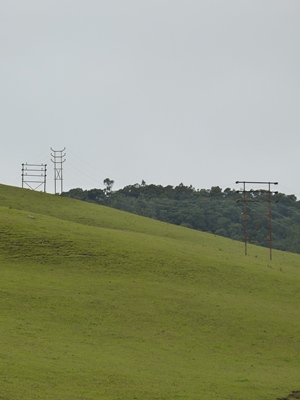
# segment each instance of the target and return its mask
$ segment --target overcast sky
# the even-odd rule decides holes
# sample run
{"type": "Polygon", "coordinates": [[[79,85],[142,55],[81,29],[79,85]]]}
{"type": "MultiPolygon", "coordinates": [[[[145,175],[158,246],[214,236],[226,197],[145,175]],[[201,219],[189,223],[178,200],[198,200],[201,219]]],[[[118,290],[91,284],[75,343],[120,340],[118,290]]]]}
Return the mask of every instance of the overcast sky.
{"type": "Polygon", "coordinates": [[[294,193],[300,198],[299,154],[300,144],[300,0],[36,0],[0,0],[0,130],[1,134],[0,183],[21,187],[21,163],[48,163],[47,192],[53,192],[54,173],[50,155],[50,147],[60,150],[66,147],[66,161],[63,165],[64,190],[79,187],[84,189],[103,188],[103,180],[107,177],[115,181],[115,189],[146,180],[146,184],[177,185],[181,182],[199,189],[215,186],[237,188],[235,180],[266,181],[279,181],[278,190],[287,194],[294,193]]]}

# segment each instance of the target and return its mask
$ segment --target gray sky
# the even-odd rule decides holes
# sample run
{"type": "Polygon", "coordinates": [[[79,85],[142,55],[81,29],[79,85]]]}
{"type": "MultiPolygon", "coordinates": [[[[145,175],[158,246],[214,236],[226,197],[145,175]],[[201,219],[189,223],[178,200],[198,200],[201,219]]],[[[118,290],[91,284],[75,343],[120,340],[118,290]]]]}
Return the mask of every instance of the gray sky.
{"type": "Polygon", "coordinates": [[[237,188],[236,180],[279,181],[278,191],[295,194],[300,198],[299,155],[300,131],[300,0],[294,0],[24,0],[0,0],[0,110],[1,153],[0,183],[21,187],[21,163],[48,163],[47,192],[53,192],[53,166],[50,155],[50,147],[59,150],[66,146],[67,159],[64,165],[64,189],[103,187],[103,180],[108,177],[115,181],[115,189],[145,180],[147,184],[177,185],[181,182],[199,189],[214,186],[237,188]]]}

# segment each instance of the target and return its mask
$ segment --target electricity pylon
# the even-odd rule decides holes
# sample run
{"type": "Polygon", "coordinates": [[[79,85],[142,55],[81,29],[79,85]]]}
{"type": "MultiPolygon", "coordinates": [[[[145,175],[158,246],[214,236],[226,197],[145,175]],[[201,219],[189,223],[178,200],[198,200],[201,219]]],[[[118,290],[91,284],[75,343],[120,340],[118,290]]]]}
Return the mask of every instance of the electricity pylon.
{"type": "Polygon", "coordinates": [[[54,190],[55,194],[64,192],[63,191],[63,171],[62,164],[67,160],[64,158],[66,155],[66,153],[62,153],[66,150],[65,146],[62,150],[54,150],[51,146],[51,151],[54,153],[51,153],[52,158],[51,160],[54,164],[54,190]],[[58,193],[57,188],[57,183],[60,182],[60,190],[58,193]]]}
{"type": "Polygon", "coordinates": [[[47,164],[34,164],[22,163],[22,187],[23,189],[26,184],[31,190],[36,190],[43,185],[43,191],[46,192],[46,184],[47,168],[47,164]]]}

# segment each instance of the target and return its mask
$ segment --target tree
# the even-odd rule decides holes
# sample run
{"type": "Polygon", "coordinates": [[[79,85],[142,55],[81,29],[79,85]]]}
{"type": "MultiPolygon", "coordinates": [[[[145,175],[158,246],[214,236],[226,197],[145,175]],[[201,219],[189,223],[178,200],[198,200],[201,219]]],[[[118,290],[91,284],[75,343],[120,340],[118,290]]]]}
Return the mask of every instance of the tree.
{"type": "MultiPolygon", "coordinates": [[[[79,188],[70,190],[62,195],[100,204],[171,223],[188,227],[228,237],[235,240],[244,240],[243,194],[227,187],[223,192],[219,186],[215,186],[210,189],[196,189],[192,186],[186,186],[182,183],[175,187],[171,185],[167,186],[148,184],[144,181],[130,185],[116,191],[111,190],[115,182],[107,177],[103,182],[105,186],[105,190],[99,189],[83,190],[79,188]]],[[[272,214],[273,248],[291,251],[300,253],[300,203],[295,196],[279,193],[272,196],[272,214]]],[[[249,200],[258,200],[247,204],[247,234],[249,243],[253,243],[264,246],[269,248],[268,192],[260,190],[254,192],[249,200]]]]}
{"type": "Polygon", "coordinates": [[[109,179],[110,178],[106,178],[105,180],[104,178],[103,184],[106,186],[104,190],[105,195],[108,197],[110,196],[113,185],[114,185],[114,181],[109,179]]]}

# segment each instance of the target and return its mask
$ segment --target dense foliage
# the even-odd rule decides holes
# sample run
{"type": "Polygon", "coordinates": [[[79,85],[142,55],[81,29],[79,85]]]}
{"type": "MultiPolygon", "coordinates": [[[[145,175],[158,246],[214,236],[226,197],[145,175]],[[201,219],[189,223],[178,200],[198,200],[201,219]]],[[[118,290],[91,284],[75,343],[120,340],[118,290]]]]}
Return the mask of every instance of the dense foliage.
{"type": "Polygon", "coordinates": [[[198,190],[191,186],[180,185],[176,186],[147,185],[144,181],[140,184],[134,184],[115,191],[111,190],[114,182],[107,178],[104,182],[106,189],[98,189],[84,190],[77,188],[61,194],[64,196],[95,203],[126,211],[166,222],[191,228],[242,241],[244,240],[246,222],[246,232],[247,242],[268,247],[270,242],[270,227],[272,223],[272,246],[277,249],[300,253],[300,203],[294,195],[287,195],[280,193],[275,193],[270,196],[266,191],[260,190],[247,193],[244,201],[244,194],[229,188],[223,190],[217,186],[208,190],[204,189],[198,190]],[[243,212],[246,205],[246,214],[243,212]]]}

